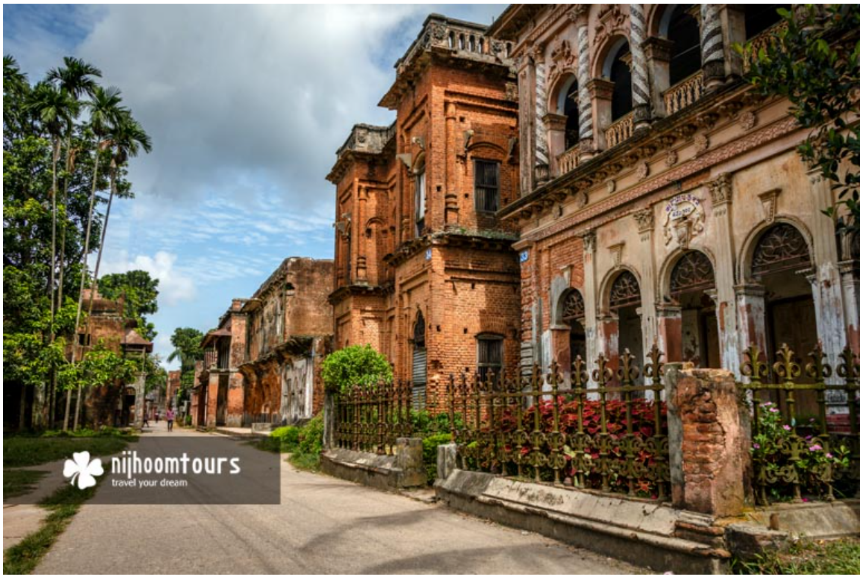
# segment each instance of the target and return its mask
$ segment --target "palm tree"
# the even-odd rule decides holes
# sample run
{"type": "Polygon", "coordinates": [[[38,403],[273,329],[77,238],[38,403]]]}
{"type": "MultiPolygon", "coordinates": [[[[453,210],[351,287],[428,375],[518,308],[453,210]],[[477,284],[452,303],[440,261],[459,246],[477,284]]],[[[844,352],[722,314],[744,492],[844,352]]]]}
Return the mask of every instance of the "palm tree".
{"type": "MultiPolygon", "coordinates": [[[[88,254],[93,217],[93,213],[98,185],[99,166],[101,153],[107,146],[104,138],[111,125],[125,109],[120,106],[121,101],[119,89],[96,87],[93,91],[91,99],[84,104],[90,113],[90,127],[94,135],[95,155],[88,215],[82,259],[82,268],[75,324],[77,339],[77,330],[79,326],[83,302],[83,292],[87,271],[86,263],[88,254]]],[[[66,409],[64,417],[64,431],[68,428],[70,405],[71,399],[67,395],[66,402],[66,409]]],[[[73,345],[72,352],[72,364],[76,359],[76,351],[77,347],[73,345]]],[[[76,407],[80,405],[80,391],[79,398],[76,403],[76,407]]]]}
{"type": "MultiPolygon", "coordinates": [[[[152,142],[150,137],[127,109],[120,109],[105,137],[105,144],[113,149],[109,170],[110,192],[103,224],[101,238],[94,270],[92,288],[88,305],[87,330],[89,334],[89,321],[92,315],[94,296],[98,289],[98,275],[105,243],[108,225],[113,198],[117,193],[117,179],[119,171],[129,159],[135,157],[142,149],[148,154],[152,149],[152,142]]],[[[76,399],[75,426],[76,430],[79,416],[81,396],[76,399]]]]}
{"type": "MultiPolygon", "coordinates": [[[[45,81],[50,82],[79,102],[84,95],[92,95],[98,86],[93,77],[101,77],[102,73],[98,68],[77,58],[66,56],[64,60],[64,66],[50,70],[45,81]]],[[[69,174],[74,170],[74,162],[75,154],[72,149],[72,137],[74,129],[74,118],[72,118],[66,128],[66,147],[65,170],[63,182],[63,196],[61,202],[63,206],[67,208],[69,174]]],[[[61,222],[59,272],[56,305],[58,311],[63,305],[66,236],[68,219],[68,214],[61,222]]],[[[56,401],[56,372],[52,377],[52,388],[50,404],[51,410],[49,414],[52,428],[55,413],[54,408],[56,401]]]]}
{"type": "MultiPolygon", "coordinates": [[[[50,338],[53,343],[54,335],[55,300],[54,298],[56,259],[56,240],[57,206],[56,200],[57,184],[57,164],[60,154],[61,139],[64,127],[68,125],[77,114],[78,103],[65,92],[60,90],[48,83],[42,82],[35,87],[28,107],[38,118],[51,139],[52,145],[52,184],[51,195],[52,217],[52,231],[49,292],[51,321],[50,338]]],[[[34,415],[36,423],[41,423],[44,406],[44,392],[38,392],[34,401],[34,415]]]]}
{"type": "Polygon", "coordinates": [[[20,108],[14,105],[22,101],[26,101],[30,88],[26,74],[22,73],[16,59],[10,55],[4,55],[3,62],[4,126],[4,139],[9,138],[14,134],[18,134],[26,124],[26,116],[20,108]]]}

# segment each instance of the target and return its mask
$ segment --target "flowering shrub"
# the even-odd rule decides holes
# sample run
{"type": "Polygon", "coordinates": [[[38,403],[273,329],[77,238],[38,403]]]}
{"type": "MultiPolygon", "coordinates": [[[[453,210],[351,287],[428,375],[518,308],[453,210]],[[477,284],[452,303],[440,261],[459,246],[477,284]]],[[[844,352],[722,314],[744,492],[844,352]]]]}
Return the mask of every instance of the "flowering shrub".
{"type": "Polygon", "coordinates": [[[780,500],[796,498],[794,487],[795,480],[799,483],[801,493],[816,496],[826,495],[836,473],[850,466],[849,449],[846,443],[826,435],[800,434],[806,432],[818,431],[815,418],[810,418],[805,424],[799,425],[786,424],[779,406],[772,402],[764,402],[759,405],[757,428],[750,450],[757,470],[757,484],[769,491],[773,500],[780,500]]]}
{"type": "MultiPolygon", "coordinates": [[[[564,460],[559,474],[565,484],[575,484],[580,473],[583,487],[602,489],[602,471],[607,472],[610,489],[617,492],[627,492],[629,488],[626,471],[636,472],[634,487],[637,494],[643,497],[657,497],[659,483],[665,483],[666,475],[659,475],[658,463],[666,462],[666,404],[660,401],[660,432],[655,431],[655,404],[651,400],[633,399],[630,408],[632,435],[627,434],[627,405],[623,400],[609,399],[605,400],[607,444],[606,455],[602,455],[602,429],[601,402],[597,400],[568,401],[559,395],[559,432],[564,435],[564,444],[559,448],[564,460]],[[578,436],[580,404],[582,409],[582,436],[578,436]],[[655,438],[658,433],[662,440],[655,438]]],[[[519,411],[516,407],[496,408],[493,431],[498,434],[493,441],[489,427],[489,420],[485,419],[476,440],[466,446],[469,467],[516,474],[518,463],[531,468],[533,447],[530,437],[535,428],[535,412],[539,411],[540,431],[546,434],[539,451],[547,457],[553,453],[549,434],[554,432],[553,400],[547,399],[521,411],[521,430],[527,434],[516,452],[519,411]]],[[[554,468],[547,464],[539,467],[541,480],[551,482],[554,478],[554,468]]]]}

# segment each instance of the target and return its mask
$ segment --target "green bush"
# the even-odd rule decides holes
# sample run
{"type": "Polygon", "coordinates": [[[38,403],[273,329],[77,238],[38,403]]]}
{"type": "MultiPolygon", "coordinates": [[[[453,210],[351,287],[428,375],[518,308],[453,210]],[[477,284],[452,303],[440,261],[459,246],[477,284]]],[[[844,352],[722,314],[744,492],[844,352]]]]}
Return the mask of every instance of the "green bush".
{"type": "Polygon", "coordinates": [[[314,417],[301,428],[298,434],[297,452],[301,454],[305,454],[320,455],[323,449],[323,438],[324,428],[323,413],[320,413],[314,417]]]}
{"type": "Polygon", "coordinates": [[[325,386],[329,392],[342,392],[356,385],[370,385],[382,380],[389,383],[393,378],[392,369],[386,358],[368,345],[363,346],[355,345],[339,350],[331,354],[324,360],[322,374],[325,386]]]}
{"type": "Polygon", "coordinates": [[[427,482],[430,484],[434,483],[437,475],[437,449],[439,445],[450,443],[453,439],[449,433],[433,434],[423,439],[423,459],[427,474],[427,482]]]}
{"type": "MultiPolygon", "coordinates": [[[[422,437],[426,434],[442,433],[450,431],[450,418],[448,413],[440,413],[434,416],[425,410],[418,411],[411,409],[410,414],[414,434],[422,437]]],[[[454,413],[454,423],[457,430],[463,428],[463,421],[460,413],[454,413]]]]}
{"type": "Polygon", "coordinates": [[[277,443],[282,452],[290,452],[295,450],[299,441],[300,429],[296,426],[290,425],[277,428],[270,433],[270,439],[277,443]]]}

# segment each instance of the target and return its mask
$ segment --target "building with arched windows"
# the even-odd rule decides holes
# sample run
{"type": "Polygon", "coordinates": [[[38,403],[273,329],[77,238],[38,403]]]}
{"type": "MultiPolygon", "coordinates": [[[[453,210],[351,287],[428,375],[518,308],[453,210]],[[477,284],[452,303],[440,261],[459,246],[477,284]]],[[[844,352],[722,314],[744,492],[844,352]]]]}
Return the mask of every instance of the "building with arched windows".
{"type": "Polygon", "coordinates": [[[858,240],[843,232],[822,210],[838,203],[829,183],[802,163],[795,149],[808,135],[788,113],[788,102],[758,95],[742,77],[752,57],[737,52],[732,45],[751,41],[755,50],[769,42],[781,24],[776,5],[718,5],[588,4],[584,5],[510,5],[487,32],[495,41],[511,43],[519,97],[519,198],[496,213],[505,225],[518,226],[522,284],[521,342],[524,360],[545,365],[554,360],[567,369],[576,355],[593,359],[602,353],[615,362],[626,348],[640,360],[657,343],[668,361],[693,361],[696,365],[727,368],[740,377],[741,351],[752,343],[771,353],[786,342],[804,360],[819,340],[833,365],[846,343],[859,352],[859,305],[858,240]]]}
{"type": "Polygon", "coordinates": [[[396,79],[379,104],[397,113],[392,126],[355,125],[327,178],[336,188],[334,292],[329,297],[334,309],[334,348],[369,343],[393,363],[397,378],[413,381],[415,404],[444,406],[445,398],[435,392],[436,379],[466,370],[500,374],[506,368],[517,370],[520,360],[520,286],[518,256],[511,246],[518,236],[516,224],[503,224],[495,213],[518,198],[517,101],[509,43],[489,39],[484,26],[433,15],[427,18],[419,35],[396,65],[396,79]]]}

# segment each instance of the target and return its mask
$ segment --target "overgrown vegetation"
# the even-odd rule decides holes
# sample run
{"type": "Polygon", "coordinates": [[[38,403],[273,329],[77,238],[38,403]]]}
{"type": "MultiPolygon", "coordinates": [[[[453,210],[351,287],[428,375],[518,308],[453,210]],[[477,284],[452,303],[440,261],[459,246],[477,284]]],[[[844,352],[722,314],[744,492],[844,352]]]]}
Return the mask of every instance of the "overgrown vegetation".
{"type": "Polygon", "coordinates": [[[733,561],[733,570],[738,574],[781,575],[860,575],[860,540],[850,538],[833,541],[797,541],[787,552],[766,554],[750,562],[733,561]]]}
{"type": "MultiPolygon", "coordinates": [[[[20,542],[4,552],[4,574],[30,574],[36,567],[60,535],[66,528],[83,503],[94,495],[98,485],[84,490],[67,484],[39,504],[50,512],[39,530],[28,535],[20,542]]],[[[6,457],[4,438],[4,462],[6,457]]]]}
{"type": "Polygon", "coordinates": [[[47,431],[39,435],[23,435],[3,436],[3,467],[8,468],[33,466],[67,458],[75,452],[89,451],[92,456],[110,455],[122,451],[129,442],[138,440],[136,436],[111,428],[105,428],[99,431],[85,429],[74,432],[47,431]]]}
{"type": "Polygon", "coordinates": [[[324,361],[322,368],[322,375],[327,391],[339,393],[358,385],[373,385],[382,380],[387,383],[391,382],[393,378],[392,368],[385,357],[368,345],[354,345],[339,350],[329,355],[324,361]]]}

